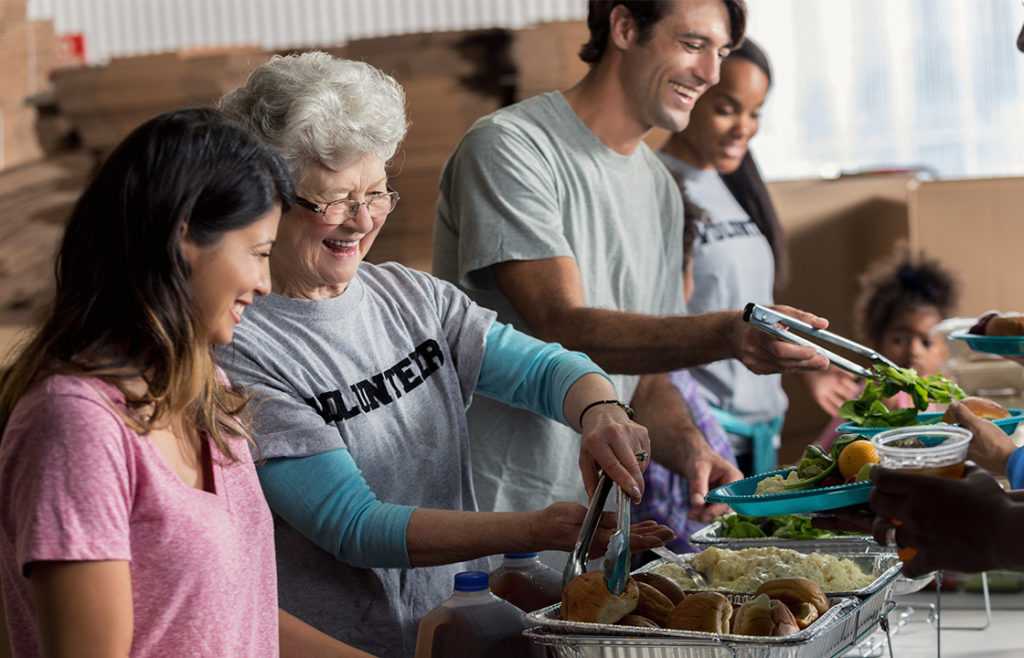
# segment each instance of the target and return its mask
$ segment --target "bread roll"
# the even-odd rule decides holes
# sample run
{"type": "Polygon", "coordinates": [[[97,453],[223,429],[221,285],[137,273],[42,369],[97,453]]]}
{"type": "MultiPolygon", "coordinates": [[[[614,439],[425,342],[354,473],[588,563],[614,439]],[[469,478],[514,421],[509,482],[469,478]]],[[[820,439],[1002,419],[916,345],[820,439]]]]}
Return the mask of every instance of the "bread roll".
{"type": "Polygon", "coordinates": [[[998,315],[990,319],[985,326],[985,334],[991,336],[1020,336],[1024,335],[1024,315],[1018,314],[1010,314],[1006,315],[998,315]]]}
{"type": "Polygon", "coordinates": [[[797,610],[789,609],[793,614],[796,621],[797,625],[801,630],[806,628],[810,625],[820,616],[815,606],[806,602],[801,604],[797,610]]]}
{"type": "MultiPolygon", "coordinates": [[[[1009,417],[1010,413],[1007,410],[997,403],[988,399],[979,397],[966,397],[959,401],[980,418],[994,420],[1009,417]]],[[[947,410],[943,416],[943,421],[947,423],[956,423],[956,418],[951,408],[947,410]]]]}
{"type": "Polygon", "coordinates": [[[634,611],[638,604],[639,594],[636,582],[632,578],[628,579],[626,588],[622,594],[617,597],[608,591],[602,571],[595,571],[586,573],[574,579],[563,589],[561,611],[562,618],[569,621],[609,624],[614,624],[626,615],[634,611]]]}
{"type": "Polygon", "coordinates": [[[819,616],[825,613],[830,607],[828,599],[817,583],[806,578],[794,577],[792,578],[779,578],[767,581],[756,590],[755,595],[765,594],[770,598],[779,600],[794,612],[798,611],[803,603],[808,603],[815,607],[819,616]]]}
{"type": "Polygon", "coordinates": [[[660,628],[658,624],[647,618],[636,614],[627,615],[617,622],[617,625],[634,626],[648,628],[660,628]]]}
{"type": "Polygon", "coordinates": [[[643,582],[637,582],[639,596],[638,603],[634,611],[635,614],[648,618],[660,626],[666,626],[670,615],[675,606],[670,599],[652,586],[643,582]]]}
{"type": "Polygon", "coordinates": [[[733,634],[767,637],[780,637],[789,635],[800,631],[797,622],[789,608],[782,602],[761,594],[741,606],[733,619],[732,630],[733,634]]]}
{"type": "Polygon", "coordinates": [[[677,605],[685,598],[685,594],[682,588],[672,580],[662,575],[651,572],[646,572],[637,574],[632,577],[639,583],[645,583],[655,588],[669,599],[673,606],[677,605]]]}
{"type": "Polygon", "coordinates": [[[675,607],[669,617],[668,629],[698,631],[723,634],[730,632],[730,622],[733,611],[732,605],[726,597],[717,592],[699,592],[687,596],[680,604],[675,607]]]}

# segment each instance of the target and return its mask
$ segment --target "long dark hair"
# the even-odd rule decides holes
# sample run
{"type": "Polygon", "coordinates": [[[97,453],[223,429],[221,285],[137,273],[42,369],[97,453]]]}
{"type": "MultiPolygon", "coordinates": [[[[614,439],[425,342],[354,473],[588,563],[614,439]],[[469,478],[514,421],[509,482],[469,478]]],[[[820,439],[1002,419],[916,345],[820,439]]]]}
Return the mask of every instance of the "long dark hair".
{"type": "Polygon", "coordinates": [[[126,421],[138,432],[145,434],[159,421],[183,414],[189,433],[208,433],[224,455],[234,456],[223,434],[244,430],[235,417],[244,405],[244,397],[218,381],[211,348],[198,321],[189,284],[190,269],[181,249],[182,235],[199,246],[214,244],[227,232],[248,226],[279,204],[286,211],[294,192],[285,163],[273,150],[216,110],[194,109],[165,113],[139,126],[110,155],[74,206],[55,263],[56,293],[51,309],[36,334],[21,350],[0,386],[0,434],[17,402],[33,383],[50,374],[96,376],[120,388],[127,401],[126,421]],[[148,388],[141,396],[128,391],[127,382],[142,377],[148,388]]]}
{"type": "MultiPolygon", "coordinates": [[[[759,169],[749,148],[740,165],[733,173],[721,175],[722,180],[737,201],[759,228],[771,247],[775,263],[775,289],[784,286],[788,275],[783,232],[777,213],[759,169]]],[[[772,80],[772,70],[766,54],[755,42],[747,37],[740,47],[732,51],[725,61],[743,59],[755,65],[766,75],[770,87],[772,80]]]]}

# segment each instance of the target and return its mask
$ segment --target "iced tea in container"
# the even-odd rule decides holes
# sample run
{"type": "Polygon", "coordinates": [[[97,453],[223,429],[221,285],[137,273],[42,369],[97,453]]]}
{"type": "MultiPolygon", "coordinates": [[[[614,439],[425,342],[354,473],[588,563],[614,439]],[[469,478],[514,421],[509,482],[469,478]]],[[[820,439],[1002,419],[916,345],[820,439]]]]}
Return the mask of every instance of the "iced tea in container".
{"type": "MultiPolygon", "coordinates": [[[[871,439],[876,448],[882,467],[910,472],[924,476],[959,479],[964,476],[969,445],[973,435],[971,431],[954,425],[939,424],[928,426],[915,425],[881,432],[871,439]]],[[[898,550],[899,557],[905,562],[911,560],[917,552],[913,547],[905,547],[898,550]]]]}

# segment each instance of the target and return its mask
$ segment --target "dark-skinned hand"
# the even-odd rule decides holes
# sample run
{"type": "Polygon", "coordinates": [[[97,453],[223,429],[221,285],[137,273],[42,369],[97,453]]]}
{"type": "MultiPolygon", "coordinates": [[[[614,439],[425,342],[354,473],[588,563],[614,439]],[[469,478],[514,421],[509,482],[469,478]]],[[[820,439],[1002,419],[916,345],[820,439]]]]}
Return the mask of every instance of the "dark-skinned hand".
{"type": "Polygon", "coordinates": [[[912,577],[943,569],[973,573],[1010,566],[1005,554],[1006,550],[1020,552],[1024,549],[1018,542],[1001,542],[1002,530],[1009,523],[1014,503],[987,472],[972,465],[967,470],[963,479],[948,479],[877,467],[872,469],[871,479],[875,486],[871,493],[870,504],[876,515],[872,530],[876,541],[884,545],[890,532],[894,528],[897,547],[913,547],[918,553],[904,563],[903,572],[912,577]]]}

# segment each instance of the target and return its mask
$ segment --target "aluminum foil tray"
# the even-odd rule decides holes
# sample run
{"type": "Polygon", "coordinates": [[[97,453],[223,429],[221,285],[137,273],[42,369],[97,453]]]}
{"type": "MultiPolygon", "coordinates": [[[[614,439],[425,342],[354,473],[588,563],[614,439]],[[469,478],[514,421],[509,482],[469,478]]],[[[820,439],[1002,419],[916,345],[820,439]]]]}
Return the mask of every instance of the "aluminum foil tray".
{"type": "Polygon", "coordinates": [[[689,536],[689,541],[696,546],[714,546],[720,548],[737,549],[759,547],[771,547],[788,548],[802,552],[847,553],[895,552],[895,549],[879,545],[871,535],[847,535],[824,539],[789,539],[772,537],[752,538],[736,538],[724,537],[719,534],[724,526],[720,521],[715,521],[689,536]]]}
{"type": "Polygon", "coordinates": [[[830,658],[856,642],[859,613],[862,606],[859,600],[853,598],[833,599],[834,606],[807,629],[786,637],[772,638],[734,635],[570,622],[559,619],[559,604],[530,614],[526,619],[537,626],[524,633],[535,644],[546,648],[548,657],[563,658],[830,658]]]}

